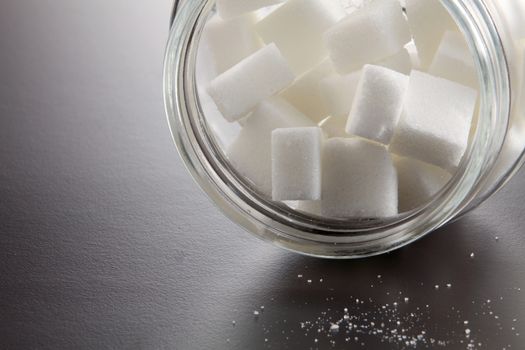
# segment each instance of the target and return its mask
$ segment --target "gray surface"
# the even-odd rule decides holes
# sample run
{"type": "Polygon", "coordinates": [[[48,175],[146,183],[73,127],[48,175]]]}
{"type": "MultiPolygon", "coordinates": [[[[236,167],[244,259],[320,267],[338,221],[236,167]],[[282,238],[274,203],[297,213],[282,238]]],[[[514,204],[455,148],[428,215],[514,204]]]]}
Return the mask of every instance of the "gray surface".
{"type": "Polygon", "coordinates": [[[480,349],[523,348],[525,305],[525,285],[524,226],[525,174],[520,175],[502,192],[473,214],[413,245],[387,256],[352,262],[319,261],[285,252],[254,239],[224,218],[200,192],[185,171],[171,141],[164,117],[161,96],[161,66],[171,1],[108,0],[2,0],[0,4],[0,349],[287,349],[332,348],[398,349],[403,346],[380,344],[374,334],[345,342],[344,323],[338,335],[327,336],[328,323],[341,317],[345,306],[353,316],[380,309],[377,315],[360,316],[359,325],[375,317],[377,324],[398,318],[384,315],[401,292],[411,300],[398,306],[399,314],[436,339],[449,339],[447,349],[466,349],[463,320],[470,320],[471,338],[480,349]],[[315,320],[320,315],[322,332],[306,327],[302,330],[299,322],[315,320]],[[266,308],[257,319],[252,312],[262,304],[266,308]],[[356,304],[354,298],[365,299],[365,304],[356,304]]]}

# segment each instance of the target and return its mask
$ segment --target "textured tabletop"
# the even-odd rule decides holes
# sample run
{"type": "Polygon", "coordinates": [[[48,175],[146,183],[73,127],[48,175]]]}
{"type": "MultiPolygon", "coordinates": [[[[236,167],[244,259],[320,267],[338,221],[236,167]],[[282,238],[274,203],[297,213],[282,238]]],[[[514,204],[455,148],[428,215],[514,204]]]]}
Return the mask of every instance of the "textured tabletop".
{"type": "Polygon", "coordinates": [[[273,247],[250,236],[220,214],[195,185],[182,164],[172,143],[163,110],[161,84],[162,63],[171,7],[171,0],[2,0],[0,10],[0,349],[373,349],[433,348],[454,349],[522,349],[525,345],[525,223],[525,173],[518,175],[505,189],[472,214],[410,246],[382,257],[356,261],[324,261],[300,256],[273,247]]]}

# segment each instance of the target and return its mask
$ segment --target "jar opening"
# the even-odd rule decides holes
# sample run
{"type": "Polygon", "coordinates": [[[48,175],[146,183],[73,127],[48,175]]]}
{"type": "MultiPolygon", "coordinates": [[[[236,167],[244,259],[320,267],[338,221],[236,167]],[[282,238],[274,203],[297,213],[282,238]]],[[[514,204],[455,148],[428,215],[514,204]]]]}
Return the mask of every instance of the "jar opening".
{"type": "Polygon", "coordinates": [[[442,1],[462,31],[474,56],[480,84],[480,108],[477,126],[464,158],[452,180],[427,205],[388,220],[373,220],[330,219],[312,216],[292,209],[286,205],[271,201],[258,194],[245,179],[236,172],[230,164],[205,117],[200,103],[196,78],[196,59],[203,27],[215,7],[212,0],[184,1],[178,9],[167,51],[165,66],[165,100],[168,117],[173,136],[187,166],[199,184],[226,215],[260,237],[285,248],[308,255],[343,258],[368,256],[386,252],[408,244],[450,221],[469,205],[486,179],[486,175],[498,157],[506,133],[510,101],[508,72],[504,52],[495,27],[487,10],[482,2],[476,0],[442,1]]]}

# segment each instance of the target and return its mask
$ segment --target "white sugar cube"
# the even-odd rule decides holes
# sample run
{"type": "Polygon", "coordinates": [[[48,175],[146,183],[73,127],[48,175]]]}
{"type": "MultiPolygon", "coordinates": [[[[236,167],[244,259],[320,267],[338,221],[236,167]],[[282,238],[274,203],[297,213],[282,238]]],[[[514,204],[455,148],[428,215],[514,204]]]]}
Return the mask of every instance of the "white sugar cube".
{"type": "Polygon", "coordinates": [[[338,138],[351,137],[346,132],[345,128],[347,123],[347,118],[339,117],[335,117],[329,116],[319,123],[319,127],[320,126],[326,138],[338,138]]]}
{"type": "Polygon", "coordinates": [[[373,0],[341,0],[344,2],[342,3],[347,3],[349,7],[351,7],[354,9],[359,9],[368,6],[373,0]]]}
{"type": "Polygon", "coordinates": [[[314,121],[319,121],[325,118],[329,112],[328,106],[324,99],[320,89],[320,80],[333,73],[333,66],[329,60],[325,60],[319,65],[313,69],[305,73],[301,76],[289,87],[282,92],[281,96],[314,121]]]}
{"type": "Polygon", "coordinates": [[[438,167],[414,159],[402,157],[394,157],[394,163],[397,169],[399,189],[399,212],[406,212],[425,204],[436,194],[442,189],[451,178],[451,175],[446,171],[438,167]]]}
{"type": "Polygon", "coordinates": [[[289,0],[269,14],[257,24],[256,29],[266,43],[275,43],[289,62],[294,72],[299,75],[319,64],[327,55],[322,38],[325,31],[339,21],[346,14],[338,1],[328,0],[289,0]]]}
{"type": "Polygon", "coordinates": [[[406,0],[406,9],[409,26],[417,48],[422,67],[427,68],[429,67],[443,35],[448,30],[457,30],[457,27],[453,19],[448,12],[443,6],[440,0],[406,0]]]}
{"type": "Polygon", "coordinates": [[[522,1],[499,1],[498,4],[498,12],[500,20],[504,20],[506,29],[510,35],[514,38],[525,38],[525,22],[524,18],[525,10],[525,3],[522,1]]]}
{"type": "Polygon", "coordinates": [[[412,69],[416,69],[421,70],[421,61],[418,53],[417,48],[413,40],[406,45],[405,44],[405,49],[406,49],[409,55],[412,67],[412,69]]]}
{"type": "Polygon", "coordinates": [[[273,200],[317,200],[321,199],[321,157],[323,137],[320,127],[302,127],[300,128],[291,128],[277,129],[272,132],[272,196],[273,200]]]}
{"type": "Polygon", "coordinates": [[[208,124],[211,128],[216,139],[219,144],[223,149],[227,149],[239,134],[241,129],[240,124],[235,122],[231,123],[224,119],[224,118],[217,108],[215,104],[204,88],[198,90],[201,109],[204,116],[208,124]]]}
{"type": "Polygon", "coordinates": [[[437,51],[437,55],[442,55],[450,57],[462,62],[468,65],[473,67],[475,65],[474,62],[472,53],[471,53],[465,38],[463,34],[457,31],[451,31],[449,30],[444,33],[438,48],[437,51]]]}
{"type": "Polygon", "coordinates": [[[406,48],[404,48],[396,54],[395,54],[383,60],[376,63],[377,65],[385,67],[396,71],[408,75],[412,69],[412,63],[410,55],[406,48]]]}
{"type": "Polygon", "coordinates": [[[337,71],[341,74],[349,73],[360,69],[365,64],[382,60],[398,53],[411,39],[409,29],[398,0],[383,0],[374,2],[352,13],[325,33],[324,39],[331,58],[337,71]]]}
{"type": "Polygon", "coordinates": [[[322,196],[321,206],[323,215],[328,217],[351,218],[383,218],[398,215],[398,193],[397,176],[391,156],[383,146],[357,138],[334,138],[325,142],[323,153],[322,196]]]}
{"type": "Polygon", "coordinates": [[[218,75],[213,57],[209,41],[204,34],[202,38],[199,42],[196,58],[196,64],[195,71],[196,83],[199,88],[203,87],[204,88],[218,75]]]}
{"type": "Polygon", "coordinates": [[[282,2],[285,0],[216,0],[216,4],[218,13],[222,18],[226,19],[230,19],[241,15],[246,13],[255,11],[262,8],[271,6],[282,2]]]}
{"type": "Polygon", "coordinates": [[[259,192],[271,198],[272,193],[271,150],[271,135],[273,130],[280,128],[316,126],[313,122],[280,97],[275,97],[261,102],[251,115],[243,121],[244,126],[241,130],[239,135],[227,151],[227,156],[234,167],[239,173],[250,181],[259,192]]]}
{"type": "Polygon", "coordinates": [[[321,216],[321,202],[323,201],[318,200],[316,201],[298,201],[297,204],[296,210],[303,212],[307,214],[313,214],[311,215],[321,216]]]}
{"type": "Polygon", "coordinates": [[[412,157],[435,165],[452,172],[459,164],[466,149],[474,110],[477,98],[477,93],[474,89],[440,78],[414,70],[410,76],[408,91],[406,96],[404,109],[393,136],[390,147],[390,151],[397,154],[412,157]]]}
{"type": "Polygon", "coordinates": [[[321,80],[319,86],[324,102],[328,109],[328,113],[330,116],[347,118],[350,111],[360,77],[361,71],[359,71],[346,75],[333,74],[326,77],[321,80]]]}
{"type": "Polygon", "coordinates": [[[433,75],[457,82],[464,85],[477,89],[479,85],[475,66],[472,55],[462,34],[456,31],[447,31],[444,35],[440,45],[429,68],[429,73],[433,75]]]}
{"type": "Polygon", "coordinates": [[[262,42],[255,31],[254,25],[257,17],[253,14],[249,14],[229,20],[222,20],[219,16],[215,15],[206,23],[202,38],[206,42],[209,47],[212,60],[218,74],[222,73],[232,67],[243,59],[254,53],[262,47],[262,42]]]}
{"type": "Polygon", "coordinates": [[[278,49],[274,44],[270,44],[245,59],[213,80],[208,87],[208,92],[225,118],[229,121],[235,121],[245,116],[251,111],[263,100],[279,92],[291,84],[295,78],[286,61],[282,56],[278,49]]]}
{"type": "Polygon", "coordinates": [[[408,86],[409,78],[405,75],[384,67],[369,65],[365,65],[360,80],[349,117],[346,131],[350,134],[355,135],[379,142],[386,145],[390,142],[396,125],[403,109],[403,105],[408,86]]]}

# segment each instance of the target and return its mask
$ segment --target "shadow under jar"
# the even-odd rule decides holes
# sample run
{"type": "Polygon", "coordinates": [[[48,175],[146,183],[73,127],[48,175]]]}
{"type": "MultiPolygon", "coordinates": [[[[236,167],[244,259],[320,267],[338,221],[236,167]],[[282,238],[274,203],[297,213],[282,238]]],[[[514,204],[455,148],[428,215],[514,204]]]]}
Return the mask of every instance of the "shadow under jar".
{"type": "Polygon", "coordinates": [[[381,254],[405,246],[474,209],[498,190],[516,173],[524,162],[525,132],[524,54],[525,50],[525,1],[511,0],[504,2],[496,0],[442,0],[464,35],[475,61],[480,87],[480,101],[478,122],[463,160],[453,178],[429,203],[415,210],[387,220],[370,220],[330,219],[305,214],[260,195],[230,164],[203,114],[197,91],[196,72],[197,53],[204,25],[215,10],[214,0],[177,0],[174,6],[173,21],[165,59],[164,82],[165,106],[172,135],[181,156],[195,180],[224,214],[251,233],[280,247],[306,255],[329,258],[357,258],[381,254]]]}

